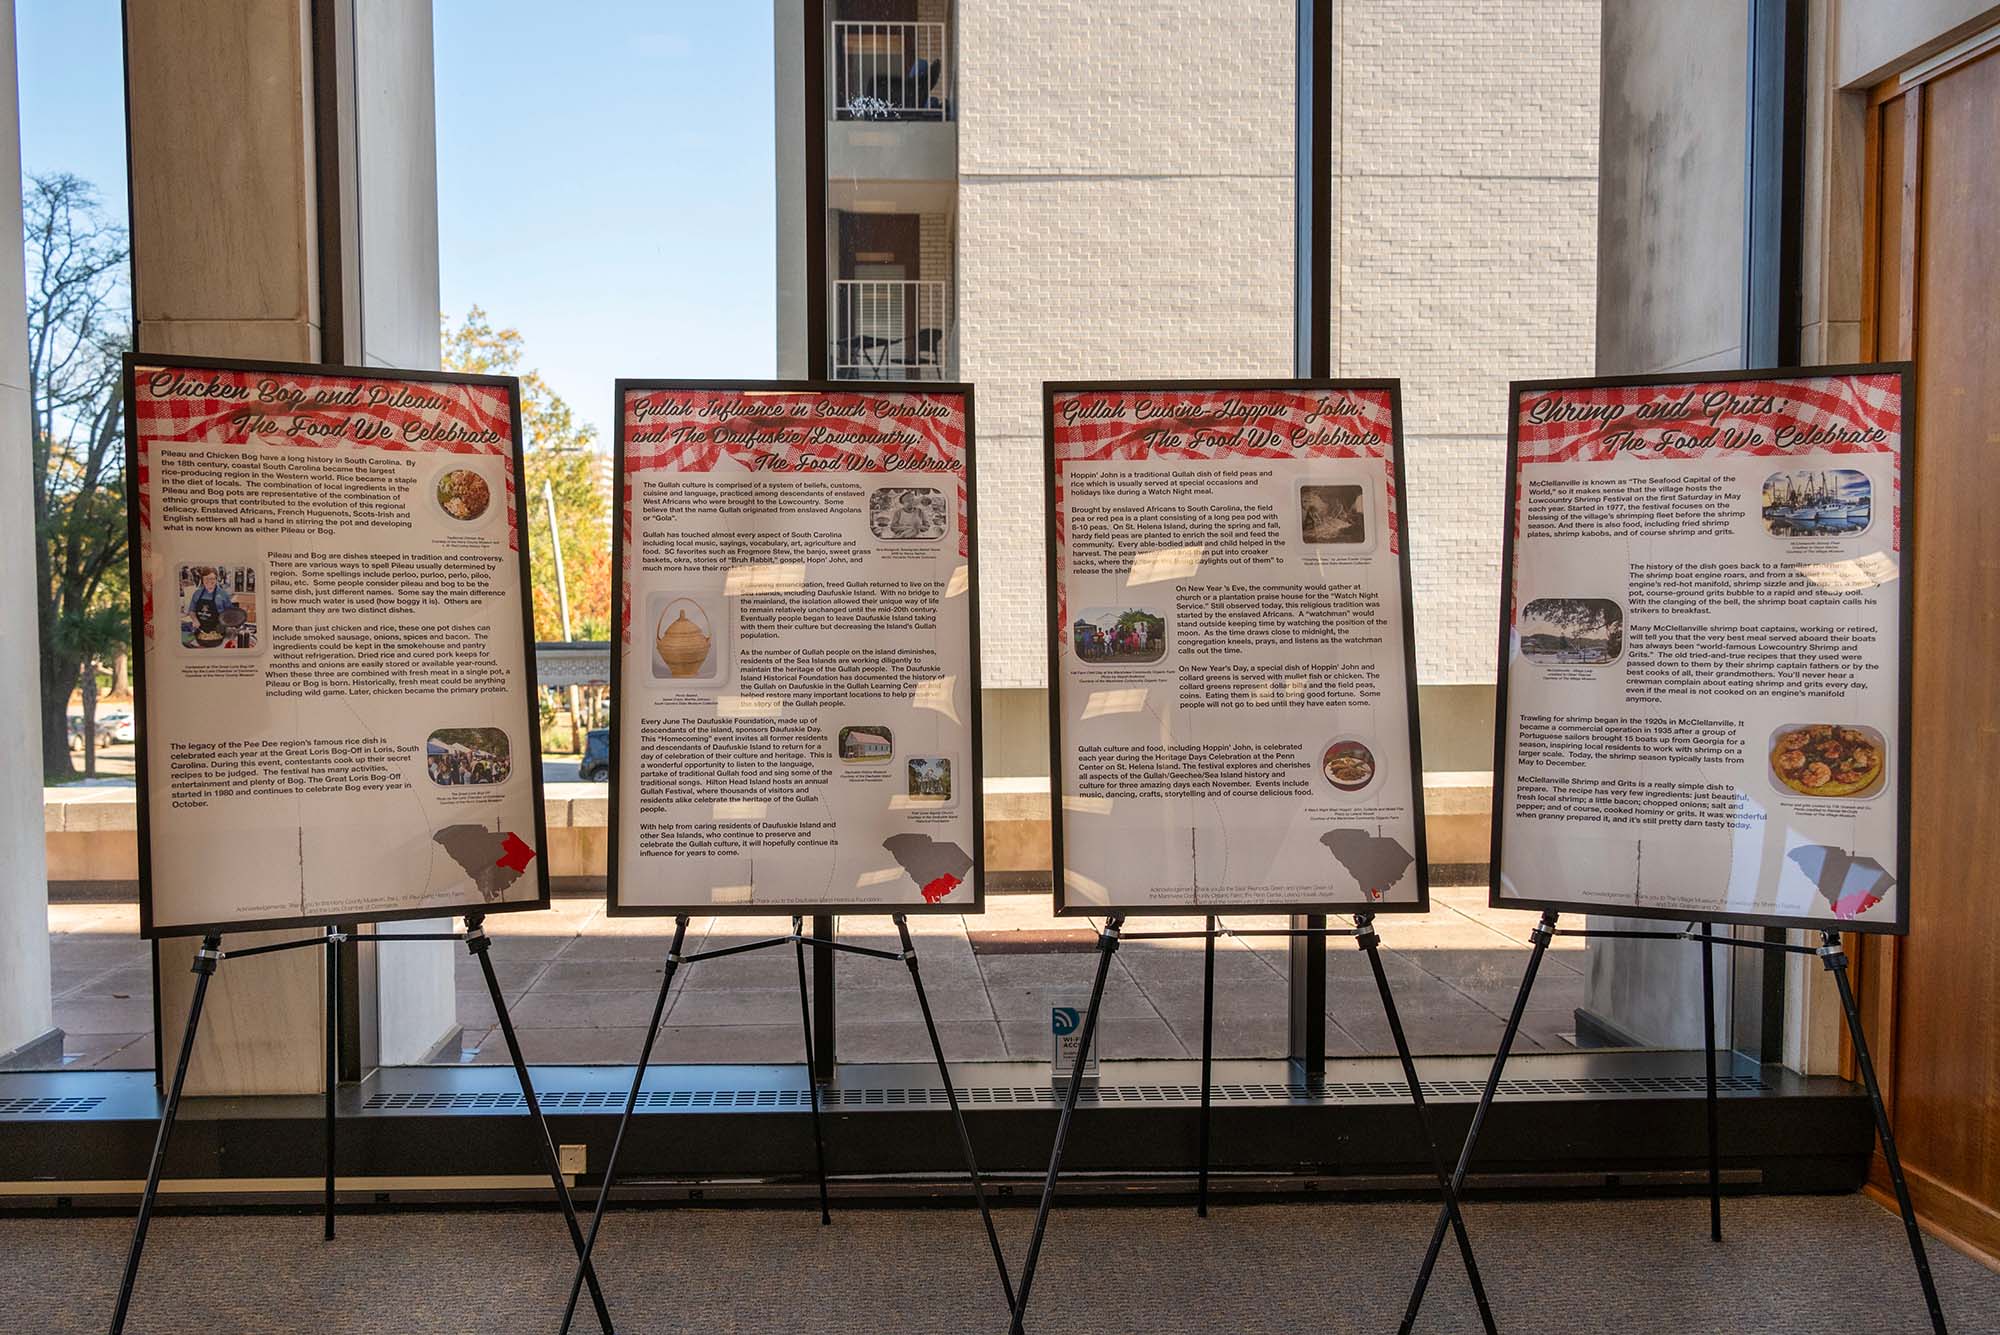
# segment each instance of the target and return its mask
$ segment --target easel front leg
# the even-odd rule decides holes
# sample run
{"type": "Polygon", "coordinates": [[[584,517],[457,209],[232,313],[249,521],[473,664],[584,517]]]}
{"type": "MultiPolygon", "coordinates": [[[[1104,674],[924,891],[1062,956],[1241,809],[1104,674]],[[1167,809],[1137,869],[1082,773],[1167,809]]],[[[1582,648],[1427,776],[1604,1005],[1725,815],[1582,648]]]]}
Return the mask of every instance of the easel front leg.
{"type": "Polygon", "coordinates": [[[916,953],[905,915],[898,914],[893,917],[900,937],[904,960],[908,968],[959,1140],[977,1203],[1010,1311],[1015,1304],[1015,1294],[976,1160],[973,1147],[921,977],[916,953]]]}
{"type": "Polygon", "coordinates": [[[1451,1175],[1446,1172],[1437,1143],[1433,1122],[1423,1094],[1421,1083],[1379,951],[1380,939],[1370,913],[1356,916],[1356,943],[1368,958],[1407,1083],[1420,1128],[1443,1198],[1444,1206],[1459,1247],[1482,1324],[1488,1335],[1498,1334],[1451,1175]]]}
{"type": "Polygon", "coordinates": [[[824,1147],[817,1090],[818,1086],[813,1028],[804,953],[803,918],[796,915],[792,921],[798,984],[805,1046],[805,1074],[807,1079],[822,1225],[831,1224],[824,1147]]]}
{"type": "Polygon", "coordinates": [[[336,1219],[336,1192],[338,1051],[340,1026],[340,984],[339,951],[342,938],[337,927],[329,926],[326,930],[326,982],[324,1127],[325,1173],[323,1209],[323,1238],[328,1241],[335,1239],[336,1219]]]}
{"type": "MultiPolygon", "coordinates": [[[[1530,937],[1533,948],[1483,1091],[1477,1104],[1450,1183],[1454,1195],[1462,1192],[1486,1114],[1492,1107],[1541,962],[1554,937],[1558,915],[1552,911],[1544,913],[1530,937]]],[[[1451,1221],[1449,1210],[1441,1208],[1399,1330],[1405,1335],[1412,1332],[1451,1221]]]]}
{"type": "Polygon", "coordinates": [[[1112,956],[1117,947],[1123,916],[1110,917],[1100,934],[1098,963],[1089,1002],[1080,1028],[1078,1050],[1058,1123],[1050,1162],[1012,1314],[1009,1335],[1020,1335],[1065,1149],[1071,1123],[1087,1066],[1088,1058],[1112,956]]]}
{"type": "Polygon", "coordinates": [[[540,1105],[490,957],[490,940],[483,930],[483,914],[467,915],[465,940],[468,950],[478,961],[506,1043],[529,1115],[540,1132],[539,1141],[555,1193],[574,1247],[581,1260],[603,1335],[614,1335],[614,1327],[596,1275],[585,1254],[585,1242],[561,1168],[560,1159],[553,1137],[540,1105]]]}
{"type": "MultiPolygon", "coordinates": [[[[1706,1078],[1705,1097],[1711,1237],[1716,1242],[1722,1241],[1721,1196],[1719,1156],[1719,1119],[1714,988],[1714,947],[1711,941],[1703,940],[1701,944],[1706,1078]]],[[[1712,936],[1714,929],[1712,922],[1700,924],[1703,937],[1712,936]]]]}
{"type": "Polygon", "coordinates": [[[1847,960],[1837,933],[1824,930],[1818,954],[1824,966],[1833,974],[1847,1019],[1855,1057],[1869,1095],[1886,1163],[1935,1335],[1947,1335],[1947,1327],[1914,1208],[1903,1173],[1888,1114],[1864,1034],[1862,1021],[1848,975],[1847,960]]]}
{"type": "Polygon", "coordinates": [[[677,916],[674,935],[665,966],[663,979],[620,1121],[604,1168],[598,1199],[573,1278],[560,1328],[562,1335],[568,1335],[607,1207],[624,1138],[633,1118],[672,986],[681,958],[689,916],[677,916]]]}
{"type": "Polygon", "coordinates": [[[180,1050],[160,1122],[110,1329],[110,1335],[121,1335],[127,1318],[151,1217],[157,1198],[165,1157],[174,1127],[209,981],[221,959],[220,933],[206,934],[191,966],[196,980],[180,1050]]]}
{"type": "Polygon", "coordinates": [[[1198,1127],[1199,1140],[1197,1216],[1207,1218],[1211,1135],[1212,1071],[1213,1056],[1214,984],[1217,920],[1214,915],[1205,917],[1201,1097],[1198,1127]]]}

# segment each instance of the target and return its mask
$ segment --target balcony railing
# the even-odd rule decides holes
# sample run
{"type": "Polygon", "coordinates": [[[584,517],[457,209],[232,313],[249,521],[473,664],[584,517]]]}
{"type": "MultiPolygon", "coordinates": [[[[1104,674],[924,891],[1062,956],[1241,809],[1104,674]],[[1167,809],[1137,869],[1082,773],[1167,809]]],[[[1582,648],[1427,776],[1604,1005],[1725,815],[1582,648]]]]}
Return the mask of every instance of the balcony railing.
{"type": "Polygon", "coordinates": [[[838,21],[833,24],[828,85],[833,117],[838,120],[943,121],[951,119],[949,94],[944,80],[945,24],[938,22],[890,22],[838,21]]]}
{"type": "Polygon", "coordinates": [[[949,284],[940,281],[845,279],[835,281],[831,358],[835,379],[944,379],[952,359],[949,284]]]}

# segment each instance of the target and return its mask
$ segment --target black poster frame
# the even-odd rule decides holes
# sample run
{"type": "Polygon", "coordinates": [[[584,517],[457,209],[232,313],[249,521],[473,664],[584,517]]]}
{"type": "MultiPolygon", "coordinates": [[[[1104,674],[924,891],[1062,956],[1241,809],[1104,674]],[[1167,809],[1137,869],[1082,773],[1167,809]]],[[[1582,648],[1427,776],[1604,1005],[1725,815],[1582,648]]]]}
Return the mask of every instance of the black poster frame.
{"type": "Polygon", "coordinates": [[[607,792],[607,917],[805,917],[978,914],[984,912],[984,798],[980,659],[976,439],[973,385],[956,381],[691,379],[618,378],[614,384],[612,571],[613,634],[610,673],[610,696],[613,722],[607,792]],[[908,904],[827,902],[740,904],[629,904],[619,899],[621,765],[618,757],[619,709],[623,686],[625,580],[626,468],[625,408],[628,394],[654,392],[773,394],[928,394],[959,397],[963,403],[965,440],[965,502],[970,733],[969,788],[972,822],[971,901],[908,904]]]}
{"type": "Polygon", "coordinates": [[[1239,915],[1422,914],[1431,910],[1411,569],[1410,514],[1404,462],[1404,423],[1399,378],[1284,378],[1266,379],[1194,378],[1044,382],[1042,387],[1045,545],[1045,605],[1049,690],[1051,829],[1055,912],[1058,917],[1105,916],[1190,916],[1205,913],[1239,915]],[[1319,901],[1315,902],[1142,905],[1070,904],[1066,899],[1062,645],[1066,628],[1060,623],[1054,404],[1059,396],[1082,393],[1188,393],[1212,391],[1339,393],[1348,391],[1387,392],[1392,420],[1392,466],[1399,507],[1400,548],[1398,560],[1403,622],[1403,655],[1405,675],[1417,897],[1413,902],[1319,901]]]}
{"type": "Polygon", "coordinates": [[[1747,926],[1899,936],[1909,933],[1911,760],[1912,756],[1911,653],[1917,520],[1916,463],[1916,406],[1911,391],[1915,364],[1905,361],[1817,366],[1520,381],[1510,383],[1498,632],[1489,895],[1489,907],[1678,922],[1726,923],[1747,926]],[[1510,711],[1509,680],[1516,545],[1516,486],[1518,481],[1520,404],[1523,394],[1547,391],[1669,387],[1824,378],[1861,375],[1896,375],[1902,415],[1897,458],[1902,514],[1901,550],[1898,555],[1898,681],[1896,757],[1896,911],[1894,921],[1871,922],[1717,910],[1598,903],[1502,895],[1503,838],[1510,711]]]}
{"type": "Polygon", "coordinates": [[[520,388],[517,377],[439,371],[127,352],[122,367],[125,419],[125,476],[134,705],[140,937],[150,940],[218,933],[333,926],[360,921],[378,923],[548,909],[551,902],[544,789],[540,763],[536,673],[520,388]],[[138,418],[134,408],[138,369],[252,372],[284,377],[402,381],[418,384],[476,385],[501,389],[508,398],[512,438],[517,569],[523,641],[524,737],[536,739],[529,768],[533,809],[535,899],[438,905],[399,910],[290,915],[265,919],[161,925],[154,919],[151,857],[149,705],[145,645],[143,542],[138,505],[138,418]]]}

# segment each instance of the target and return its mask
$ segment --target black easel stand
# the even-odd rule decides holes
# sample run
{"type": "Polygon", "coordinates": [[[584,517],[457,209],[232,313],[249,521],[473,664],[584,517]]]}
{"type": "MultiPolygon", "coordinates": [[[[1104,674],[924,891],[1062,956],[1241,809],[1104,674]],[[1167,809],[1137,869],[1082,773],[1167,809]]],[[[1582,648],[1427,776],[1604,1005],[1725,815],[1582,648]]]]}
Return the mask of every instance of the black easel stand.
{"type": "Polygon", "coordinates": [[[336,1225],[336,1147],[339,1027],[339,950],[343,938],[335,927],[329,926],[325,931],[326,957],[326,1000],[324,1098],[323,1109],[325,1161],[324,1165],[323,1240],[334,1241],[336,1225]]]}
{"type": "Polygon", "coordinates": [[[1197,1212],[1206,1218],[1210,1138],[1210,1114],[1213,1049],[1214,953],[1218,936],[1251,937],[1351,936],[1367,955],[1443,1199],[1448,1226],[1456,1235],[1483,1327],[1491,1335],[1498,1331],[1459,1206],[1455,1181],[1446,1173],[1421,1083],[1379,952],[1380,940],[1370,913],[1361,913],[1352,928],[1309,927],[1236,932],[1221,925],[1213,914],[1206,917],[1204,931],[1122,933],[1123,917],[1109,917],[1099,937],[1099,963],[1088,1008],[1081,1026],[1077,1059],[1065,1091],[1063,1107],[1012,1318],[1011,1335],[1020,1335],[1075,1106],[1080,1092],[1111,957],[1121,940],[1204,939],[1204,998],[1202,1084],[1197,1212]]]}
{"type": "Polygon", "coordinates": [[[567,1335],[607,1209],[625,1136],[634,1115],[676,973],[681,966],[790,944],[795,952],[805,1047],[805,1066],[811,1107],[821,1224],[831,1223],[823,1141],[819,1115],[818,1083],[813,1070],[814,1041],[804,954],[806,946],[906,963],[911,978],[1004,1291],[1012,1307],[1014,1293],[958,1097],[928,1001],[906,915],[897,913],[893,918],[901,941],[901,951],[887,951],[804,934],[802,916],[793,916],[791,934],[687,955],[681,954],[690,917],[679,915],[647,1034],[606,1163],[590,1227],[579,1243],[579,1262],[559,1330],[567,1335]]]}
{"type": "MultiPolygon", "coordinates": [[[[398,935],[343,933],[330,926],[323,935],[223,952],[220,933],[206,933],[192,963],[196,981],[177,1061],[159,1127],[109,1334],[122,1335],[159,1189],[165,1156],[177,1116],[208,986],[221,961],[308,947],[324,947],[328,952],[327,1092],[325,1102],[326,1176],[324,1202],[324,1237],[334,1238],[334,1141],[337,1082],[338,948],[345,941],[393,941],[438,940],[463,941],[478,960],[512,1058],[528,1111],[540,1128],[545,1160],[578,1253],[583,1254],[584,1243],[554,1145],[487,951],[491,943],[483,930],[483,914],[467,915],[465,932],[398,935]]],[[[603,1335],[613,1335],[613,1326],[594,1272],[582,1260],[603,1335]]]]}
{"type": "MultiPolygon", "coordinates": [[[[1947,1327],[1862,1026],[1838,932],[1824,929],[1818,947],[1715,935],[1712,923],[1691,924],[1685,932],[1601,929],[1557,930],[1558,913],[1548,910],[1530,936],[1533,949],[1482,1095],[1475,1110],[1451,1183],[1461,1192],[1485,1117],[1494,1100],[1536,976],[1548,946],[1556,936],[1694,941],[1703,946],[1707,1121],[1711,1236],[1720,1241],[1720,1186],[1712,979],[1712,949],[1716,945],[1817,956],[1836,981],[1860,1073],[1868,1092],[1887,1167],[1935,1335],[1947,1335],[1947,1327]]],[[[1440,1250],[1448,1220],[1442,1213],[1437,1220],[1400,1329],[1406,1334],[1412,1331],[1440,1250]]]]}

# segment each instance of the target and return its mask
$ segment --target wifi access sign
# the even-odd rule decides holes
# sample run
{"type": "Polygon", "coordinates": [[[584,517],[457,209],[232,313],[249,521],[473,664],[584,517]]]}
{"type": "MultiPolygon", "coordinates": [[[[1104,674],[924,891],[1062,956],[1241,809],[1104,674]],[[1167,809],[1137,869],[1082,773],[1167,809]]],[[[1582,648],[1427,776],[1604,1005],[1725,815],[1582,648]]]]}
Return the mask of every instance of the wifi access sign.
{"type": "MultiPolygon", "coordinates": [[[[1089,1003],[1089,993],[1048,993],[1051,1042],[1051,1080],[1063,1084],[1072,1078],[1082,1037],[1084,1019],[1089,1003]]],[[[1084,1079],[1096,1079],[1099,1073],[1099,1059],[1103,1038],[1101,1023],[1094,1037],[1084,1073],[1084,1079]]]]}

